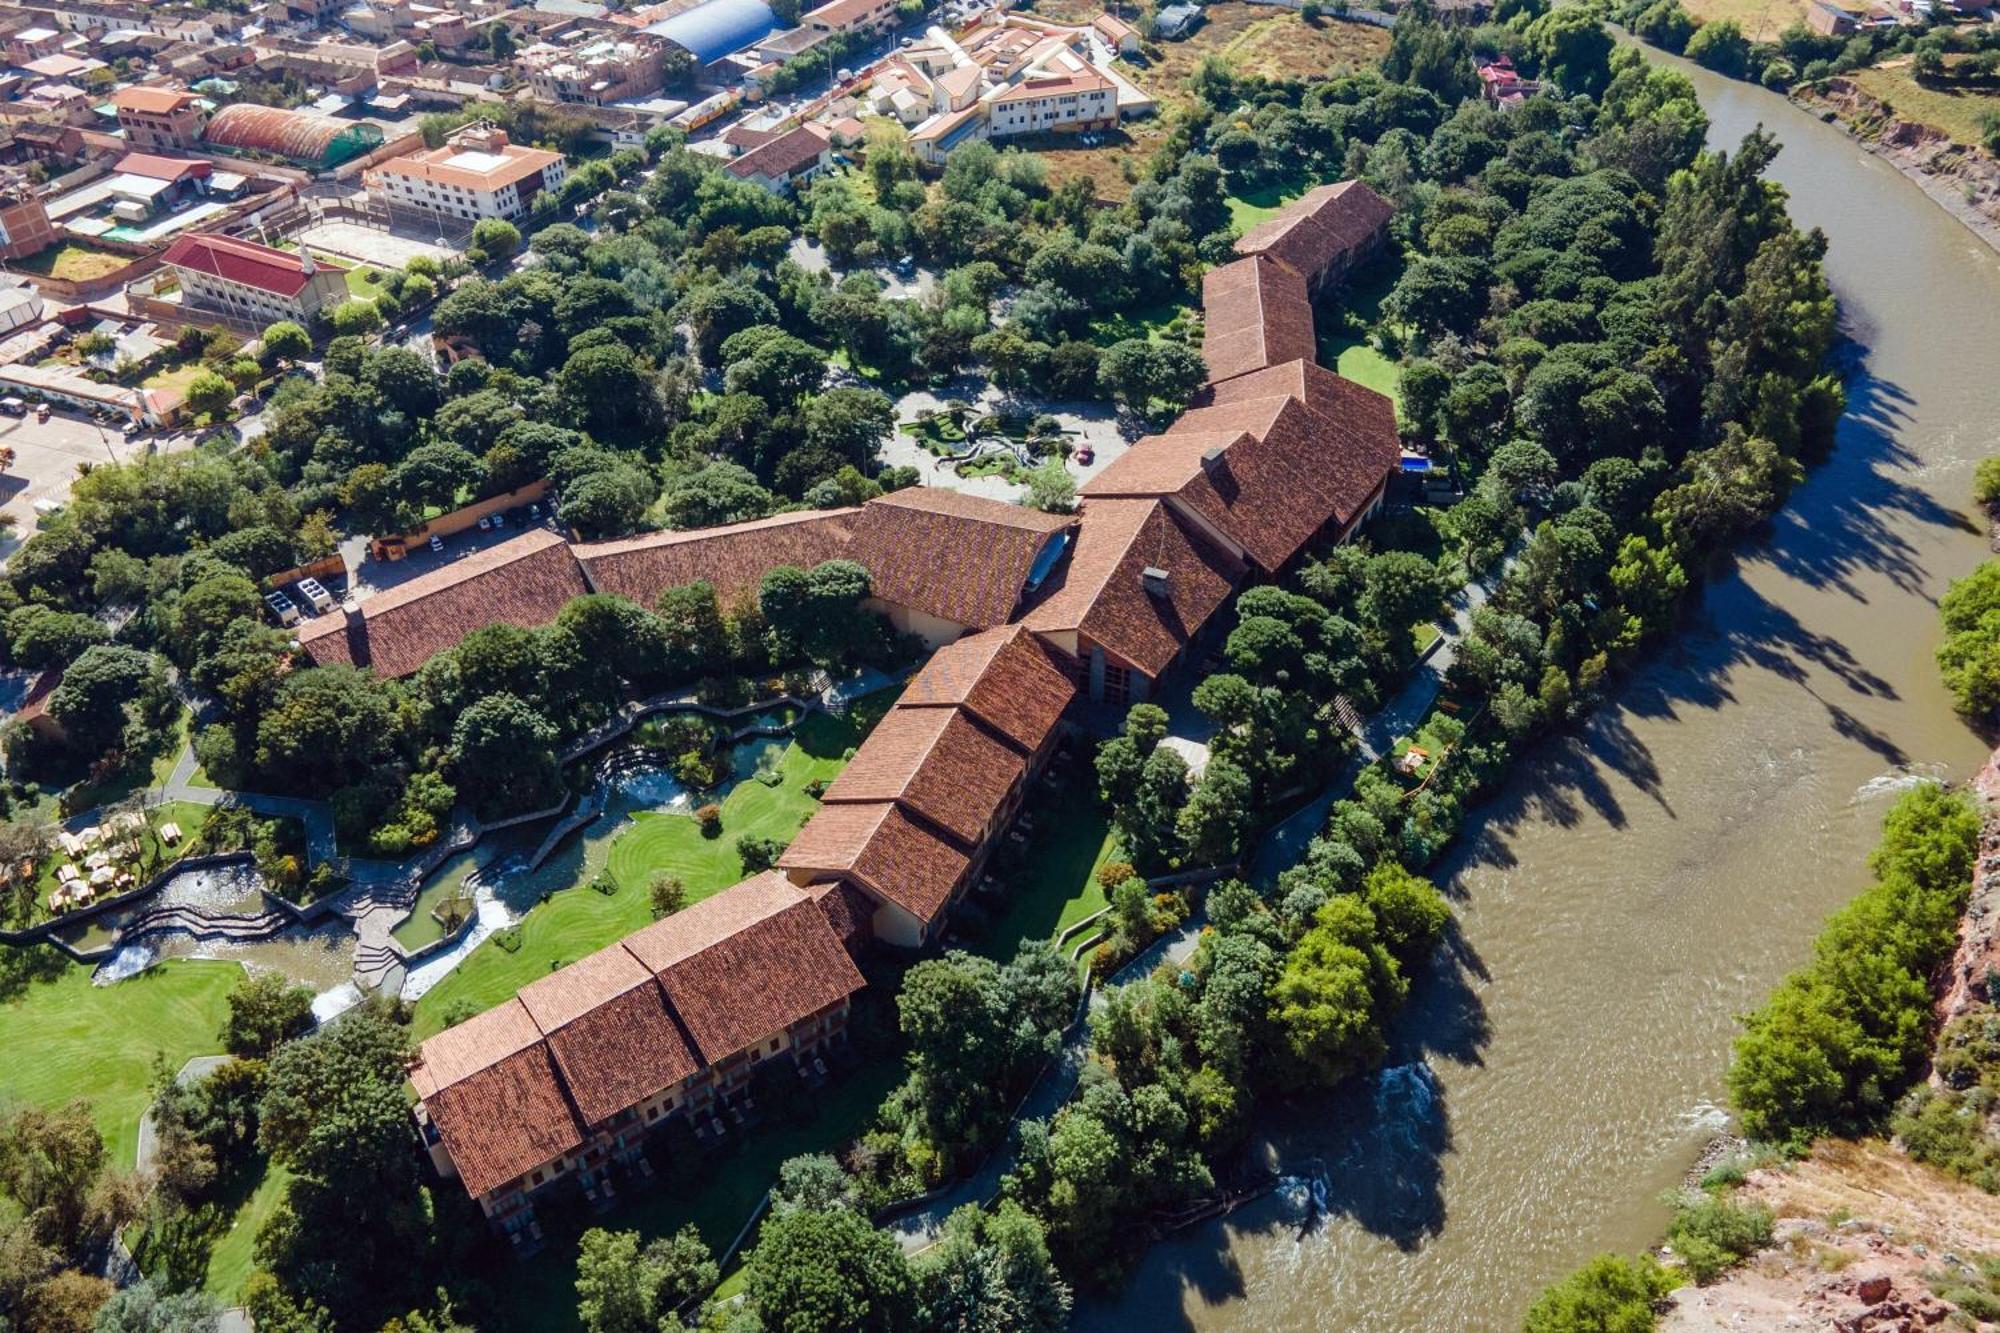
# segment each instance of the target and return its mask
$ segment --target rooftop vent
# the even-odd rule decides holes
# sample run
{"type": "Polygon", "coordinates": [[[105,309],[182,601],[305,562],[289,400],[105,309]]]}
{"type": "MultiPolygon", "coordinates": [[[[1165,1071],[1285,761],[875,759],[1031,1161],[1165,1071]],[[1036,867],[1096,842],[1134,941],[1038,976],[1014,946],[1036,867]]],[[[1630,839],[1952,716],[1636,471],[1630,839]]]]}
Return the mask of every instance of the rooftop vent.
{"type": "Polygon", "coordinates": [[[1165,598],[1171,595],[1170,575],[1168,570],[1155,566],[1147,566],[1141,572],[1142,584],[1149,595],[1160,598],[1165,598]]]}

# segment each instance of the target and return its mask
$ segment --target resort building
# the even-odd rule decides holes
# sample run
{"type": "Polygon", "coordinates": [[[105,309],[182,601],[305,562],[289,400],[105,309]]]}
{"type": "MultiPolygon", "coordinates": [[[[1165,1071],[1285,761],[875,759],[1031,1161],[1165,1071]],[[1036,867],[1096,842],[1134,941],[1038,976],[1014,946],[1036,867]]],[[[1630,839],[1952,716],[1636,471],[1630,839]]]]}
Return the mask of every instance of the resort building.
{"type": "Polygon", "coordinates": [[[374,196],[391,209],[414,210],[471,221],[490,218],[515,219],[526,215],[538,193],[559,188],[566,176],[565,159],[557,152],[511,144],[505,131],[484,122],[454,133],[444,146],[387,161],[366,173],[365,182],[374,196]]]}
{"type": "Polygon", "coordinates": [[[831,0],[831,2],[806,11],[800,18],[801,26],[809,31],[827,36],[858,30],[880,31],[894,25],[896,17],[896,0],[831,0]]]}
{"type": "MultiPolygon", "coordinates": [[[[300,634],[307,654],[403,676],[483,623],[545,624],[582,591],[614,593],[651,606],[667,589],[705,580],[728,605],[752,599],[770,568],[851,559],[869,570],[872,607],[934,650],[768,870],[523,989],[516,999],[427,1041],[414,1073],[421,1131],[440,1172],[458,1176],[497,1228],[529,1247],[541,1238],[532,1207],[541,1191],[578,1187],[595,1203],[655,1171],[656,1129],[680,1126],[684,1151],[747,1127],[752,1079],[823,1074],[817,1051],[840,1038],[851,995],[863,984],[850,957],[871,948],[916,952],[948,940],[952,908],[985,885],[1025,801],[1086,699],[1105,717],[1157,694],[1167,673],[1204,653],[1226,626],[1226,607],[1246,582],[1280,575],[1314,545],[1345,540],[1378,508],[1401,454],[1392,404],[1315,363],[1310,293],[1381,238],[1388,205],[1351,183],[1314,191],[1246,237],[1244,256],[1204,280],[1209,385],[1168,431],[1140,440],[1081,489],[1081,513],[1059,516],[938,488],[908,487],[853,508],[787,514],[716,528],[573,546],[540,530],[410,580],[300,634]]],[[[908,72],[925,81],[928,55],[906,52],[908,72]]]]}
{"type": "Polygon", "coordinates": [[[279,320],[293,320],[309,326],[322,312],[349,299],[345,268],[317,263],[309,255],[285,251],[216,234],[193,234],[180,236],[162,257],[179,280],[184,306],[191,311],[207,311],[260,327],[279,320]]]}
{"type": "Polygon", "coordinates": [[[620,1186],[652,1177],[663,1131],[677,1125],[697,1144],[739,1133],[759,1076],[816,1082],[826,1076],[823,1052],[844,1043],[850,997],[865,985],[819,897],[768,871],[692,905],[523,988],[515,998],[424,1041],[410,1076],[420,1100],[415,1116],[435,1169],[460,1181],[494,1227],[525,1252],[542,1237],[533,1211],[538,1198],[560,1189],[579,1191],[592,1203],[609,1203],[620,1186]]]}
{"type": "Polygon", "coordinates": [[[1288,266],[1306,279],[1309,294],[1316,298],[1358,261],[1379,248],[1395,207],[1363,182],[1351,180],[1314,188],[1277,214],[1247,231],[1235,244],[1236,253],[1246,257],[1266,257],[1288,266]]]}
{"type": "Polygon", "coordinates": [[[200,142],[205,122],[204,114],[195,95],[183,89],[133,86],[118,90],[112,99],[118,123],[128,142],[134,149],[191,148],[200,142]]]}

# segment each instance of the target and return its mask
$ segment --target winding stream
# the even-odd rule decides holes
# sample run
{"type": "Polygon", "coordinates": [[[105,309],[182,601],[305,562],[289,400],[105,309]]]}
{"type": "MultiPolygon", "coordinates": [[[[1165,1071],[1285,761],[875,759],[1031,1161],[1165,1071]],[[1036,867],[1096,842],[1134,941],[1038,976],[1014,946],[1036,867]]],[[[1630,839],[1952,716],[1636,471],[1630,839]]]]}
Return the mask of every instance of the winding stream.
{"type": "Polygon", "coordinates": [[[1771,174],[1791,191],[1793,216],[1828,233],[1828,269],[1858,361],[1836,453],[1800,487],[1765,543],[1745,550],[1734,573],[1710,587],[1693,628],[1574,739],[1544,747],[1475,822],[1443,873],[1462,928],[1455,950],[1418,981],[1383,1075],[1267,1129],[1287,1171],[1317,1159],[1333,1218],[1300,1239],[1296,1190],[1154,1249],[1116,1303],[1084,1308],[1081,1328],[1201,1329],[1514,1330],[1537,1289],[1600,1249],[1651,1245],[1666,1221],[1656,1195],[1676,1183],[1716,1126],[1733,1021],[1804,955],[1823,915],[1859,890],[1882,812],[1896,789],[1920,776],[1968,777],[1985,751],[1953,717],[1932,665],[1935,596],[1985,552],[1966,502],[1973,462],[2000,448],[2000,259],[1898,174],[1844,136],[1774,95],[1677,62],[1694,78],[1712,120],[1711,144],[1731,147],[1760,120],[1786,145],[1771,174]]]}

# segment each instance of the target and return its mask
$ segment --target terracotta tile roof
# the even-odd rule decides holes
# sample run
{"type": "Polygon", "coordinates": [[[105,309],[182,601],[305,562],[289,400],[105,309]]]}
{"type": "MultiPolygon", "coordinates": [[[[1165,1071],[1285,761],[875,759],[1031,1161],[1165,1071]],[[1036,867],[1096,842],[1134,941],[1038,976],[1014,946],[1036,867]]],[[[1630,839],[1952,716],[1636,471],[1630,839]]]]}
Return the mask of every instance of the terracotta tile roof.
{"type": "Polygon", "coordinates": [[[1375,491],[1398,466],[1401,448],[1394,404],[1385,396],[1309,361],[1296,361],[1238,377],[1207,389],[1205,402],[1217,405],[1232,405],[1280,394],[1300,400],[1316,415],[1323,438],[1333,444],[1319,451],[1315,466],[1323,472],[1322,485],[1333,500],[1333,512],[1344,525],[1365,506],[1375,491]]]}
{"type": "MultiPolygon", "coordinates": [[[[189,234],[175,240],[162,257],[165,264],[184,268],[290,298],[296,296],[307,284],[311,275],[300,255],[215,234],[189,234]]],[[[311,261],[317,270],[329,272],[346,272],[343,267],[311,261]]]]}
{"type": "Polygon", "coordinates": [[[807,890],[844,946],[852,953],[865,946],[870,939],[874,904],[864,893],[844,882],[816,885],[807,890]]]}
{"type": "Polygon", "coordinates": [[[969,858],[943,837],[906,816],[893,803],[825,805],[810,819],[779,859],[779,867],[848,877],[869,894],[901,907],[922,922],[932,922],[950,899],[969,865],[969,858]]]}
{"type": "Polygon", "coordinates": [[[765,573],[780,565],[812,566],[844,555],[858,510],[851,509],[803,511],[714,528],[655,533],[629,538],[574,546],[574,553],[598,591],[617,594],[646,606],[653,606],[664,591],[699,581],[710,582],[725,606],[754,595],[765,573]]]}
{"type": "Polygon", "coordinates": [[[183,89],[132,86],[118,90],[111,99],[115,108],[146,114],[169,115],[195,100],[195,95],[183,89]]]}
{"type": "Polygon", "coordinates": [[[939,488],[913,487],[868,501],[857,520],[847,556],[869,569],[873,594],[881,600],[973,628],[988,628],[1011,620],[1037,559],[1053,534],[1072,527],[1076,519],[939,488]]]}
{"type": "Polygon", "coordinates": [[[1358,515],[1400,456],[1392,439],[1387,452],[1371,447],[1354,428],[1311,409],[1301,397],[1275,394],[1191,409],[1166,434],[1140,441],[1083,488],[1085,497],[1134,498],[1173,496],[1247,554],[1265,573],[1277,571],[1330,522],[1344,526],[1358,515]]]}
{"type": "Polygon", "coordinates": [[[1291,360],[1316,357],[1315,321],[1304,278],[1285,265],[1259,255],[1209,270],[1203,277],[1203,352],[1211,382],[1291,360]]]}
{"type": "Polygon", "coordinates": [[[152,154],[135,152],[125,154],[113,167],[114,172],[170,181],[178,180],[185,176],[206,177],[212,175],[213,165],[205,160],[181,159],[152,154]]]}
{"type": "Polygon", "coordinates": [[[846,28],[862,20],[879,5],[880,0],[831,0],[831,2],[806,11],[802,17],[801,22],[817,22],[838,30],[846,28]]]}
{"type": "Polygon", "coordinates": [[[760,175],[772,180],[784,180],[808,167],[831,147],[832,132],[816,122],[808,122],[777,137],[726,163],[725,170],[736,177],[747,179],[760,175]]]}
{"type": "Polygon", "coordinates": [[[865,984],[824,913],[811,897],[775,871],[767,871],[627,936],[623,947],[655,974],[702,1056],[711,1064],[846,998],[865,984]]]}
{"type": "Polygon", "coordinates": [[[1050,658],[1048,650],[1032,632],[1019,625],[1011,625],[967,635],[937,651],[909,682],[893,710],[962,708],[1028,753],[1037,752],[1075,695],[1076,686],[1050,658]]]}
{"type": "Polygon", "coordinates": [[[591,954],[521,989],[519,1001],[540,1028],[584,1123],[592,1125],[678,1084],[702,1068],[703,1063],[679,1027],[653,974],[620,943],[591,954]]]}
{"type": "Polygon", "coordinates": [[[534,1023],[518,1000],[512,1000],[426,1040],[410,1076],[468,1192],[476,1197],[504,1185],[531,1170],[581,1146],[583,1133],[563,1092],[553,1060],[534,1023]]]}
{"type": "Polygon", "coordinates": [[[1228,599],[1245,566],[1201,536],[1158,499],[1086,499],[1075,553],[1021,620],[1028,628],[1047,634],[1078,632],[1149,676],[1159,676],[1186,643],[1228,599]],[[1164,570],[1168,577],[1164,594],[1149,591],[1142,574],[1148,567],[1164,570]]]}
{"type": "Polygon", "coordinates": [[[360,602],[363,624],[357,637],[339,613],[318,617],[299,634],[301,646],[320,666],[338,662],[371,667],[382,677],[404,677],[478,627],[499,623],[528,627],[550,623],[568,601],[589,591],[577,562],[560,536],[545,529],[535,529],[433,570],[360,602]]]}
{"type": "Polygon", "coordinates": [[[1108,78],[1092,69],[1087,68],[1067,74],[1033,76],[993,94],[988,100],[995,105],[1107,91],[1116,87],[1108,78]]]}
{"type": "Polygon", "coordinates": [[[978,846],[991,821],[1025,773],[1025,760],[1019,753],[956,710],[895,707],[880,721],[825,793],[825,804],[893,801],[945,830],[969,848],[978,846]]]}
{"type": "Polygon", "coordinates": [[[1312,189],[1275,216],[1248,230],[1235,245],[1239,255],[1265,254],[1290,266],[1310,281],[1375,237],[1393,214],[1395,207],[1362,182],[1351,180],[1312,189]]]}
{"type": "Polygon", "coordinates": [[[382,162],[376,169],[380,174],[457,187],[473,191],[494,191],[532,177],[539,179],[547,168],[563,161],[561,153],[508,143],[491,150],[470,150],[451,144],[382,162]]]}

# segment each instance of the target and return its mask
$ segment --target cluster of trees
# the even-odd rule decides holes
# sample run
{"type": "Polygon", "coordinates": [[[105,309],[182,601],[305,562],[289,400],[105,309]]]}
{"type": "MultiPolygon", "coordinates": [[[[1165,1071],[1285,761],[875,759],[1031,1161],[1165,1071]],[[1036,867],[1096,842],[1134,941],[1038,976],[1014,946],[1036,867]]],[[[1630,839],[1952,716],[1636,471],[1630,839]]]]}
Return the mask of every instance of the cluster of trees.
{"type": "Polygon", "coordinates": [[[1144,1217],[1212,1189],[1217,1167],[1241,1148],[1260,1098],[1329,1087],[1380,1058],[1385,1024],[1406,994],[1409,971],[1424,958],[1447,923],[1448,911],[1433,885],[1386,860],[1351,887],[1305,867],[1289,873],[1279,888],[1265,895],[1237,880],[1220,883],[1207,895],[1211,928],[1188,966],[1112,989],[1091,1019],[1090,1054],[1078,1097],[1048,1121],[1023,1125],[1019,1166],[1006,1185],[1007,1193],[1044,1219],[1063,1270],[1079,1282],[1103,1282],[1132,1257],[1144,1217]]]}
{"type": "Polygon", "coordinates": [[[2000,705],[2000,561],[1987,561],[1972,573],[1952,582],[1938,604],[1945,637],[1936,652],[1939,669],[1959,711],[1971,719],[1986,720],[2000,705]]]}
{"type": "Polygon", "coordinates": [[[1880,1128],[1901,1094],[1929,1061],[1934,1028],[1930,979],[1956,946],[1959,919],[1969,896],[1982,821],[1969,796],[1927,784],[1903,796],[1885,817],[1883,836],[1869,860],[1877,882],[1830,917],[1817,940],[1812,961],[1786,978],[1764,1005],[1746,1017],[1728,1076],[1730,1095],[1746,1135],[1800,1151],[1821,1135],[1857,1136],[1880,1128]]]}
{"type": "MultiPolygon", "coordinates": [[[[1782,91],[1862,69],[1894,56],[1908,57],[1920,82],[1988,84],[2000,70],[2000,37],[1977,25],[1961,28],[1951,24],[1951,11],[1941,7],[1930,10],[1927,23],[1864,28],[1848,35],[1821,34],[1797,20],[1769,41],[1752,41],[1735,19],[1697,21],[1678,0],[1627,0],[1617,11],[1618,20],[1648,42],[1691,59],[1722,74],[1782,91]]],[[[2000,140],[2000,123],[1987,129],[1989,149],[2000,140]]]]}

